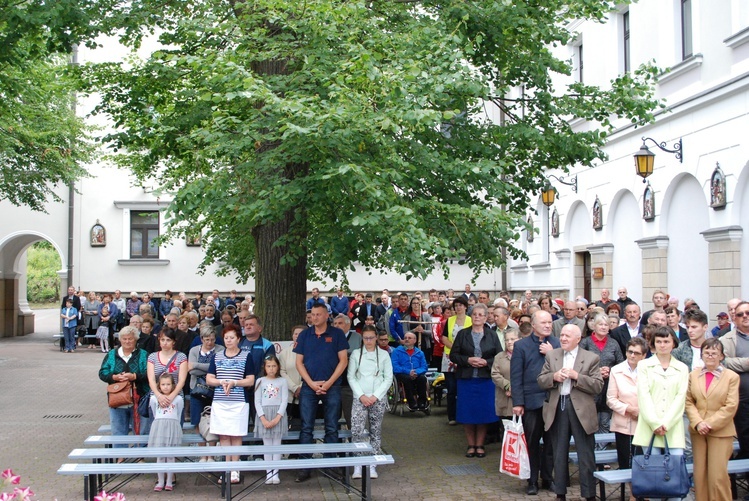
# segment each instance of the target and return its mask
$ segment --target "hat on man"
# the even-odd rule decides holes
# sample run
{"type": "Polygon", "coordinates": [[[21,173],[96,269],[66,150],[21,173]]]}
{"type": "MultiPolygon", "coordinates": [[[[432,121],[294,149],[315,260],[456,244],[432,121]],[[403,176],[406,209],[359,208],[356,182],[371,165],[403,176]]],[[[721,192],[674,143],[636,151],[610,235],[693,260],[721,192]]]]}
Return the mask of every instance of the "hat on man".
{"type": "Polygon", "coordinates": [[[728,318],[729,316],[728,314],[724,312],[721,312],[717,314],[717,318],[728,318]]]}

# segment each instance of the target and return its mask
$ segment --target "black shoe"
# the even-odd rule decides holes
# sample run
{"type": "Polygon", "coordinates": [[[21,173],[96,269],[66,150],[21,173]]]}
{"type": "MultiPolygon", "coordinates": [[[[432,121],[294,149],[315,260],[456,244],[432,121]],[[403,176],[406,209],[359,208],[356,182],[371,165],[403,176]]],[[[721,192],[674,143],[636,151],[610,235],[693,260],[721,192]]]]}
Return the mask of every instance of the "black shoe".
{"type": "Polygon", "coordinates": [[[539,491],[538,486],[536,483],[529,483],[526,492],[529,495],[537,495],[539,491]]]}
{"type": "Polygon", "coordinates": [[[310,470],[301,470],[297,475],[295,482],[300,483],[307,481],[311,476],[311,474],[310,470]]]}
{"type": "Polygon", "coordinates": [[[541,484],[541,488],[546,490],[555,491],[555,485],[553,481],[547,480],[542,480],[541,484]]]}

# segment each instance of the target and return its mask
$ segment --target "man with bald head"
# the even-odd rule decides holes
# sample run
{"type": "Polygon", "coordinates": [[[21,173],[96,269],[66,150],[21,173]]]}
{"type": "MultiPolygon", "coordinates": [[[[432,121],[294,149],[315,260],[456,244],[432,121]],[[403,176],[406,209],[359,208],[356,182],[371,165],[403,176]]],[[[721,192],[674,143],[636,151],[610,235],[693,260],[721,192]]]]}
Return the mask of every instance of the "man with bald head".
{"type": "Polygon", "coordinates": [[[530,335],[516,342],[511,360],[511,382],[513,406],[513,414],[522,416],[524,430],[528,447],[531,471],[526,493],[530,495],[538,495],[538,478],[540,473],[543,488],[550,488],[552,483],[553,456],[551,435],[544,432],[543,407],[547,392],[539,387],[537,379],[543,367],[546,354],[560,346],[559,339],[552,336],[552,319],[550,314],[543,310],[538,310],[532,315],[531,322],[533,329],[530,335]],[[540,443],[543,435],[544,445],[540,443]]]}
{"type": "Polygon", "coordinates": [[[569,324],[577,326],[582,332],[585,324],[584,320],[577,318],[577,303],[574,301],[566,301],[563,308],[563,317],[560,318],[554,321],[552,325],[552,336],[559,337],[561,331],[564,326],[569,324]]]}
{"type": "Polygon", "coordinates": [[[560,347],[547,353],[542,371],[538,377],[539,388],[548,391],[548,397],[543,411],[545,430],[550,431],[553,438],[554,474],[554,489],[557,501],[565,501],[567,487],[570,437],[574,437],[580,465],[579,472],[582,497],[589,501],[596,500],[596,486],[593,474],[595,470],[594,435],[598,428],[598,422],[595,398],[602,390],[603,382],[598,355],[580,348],[581,330],[575,325],[565,325],[560,332],[560,347]]]}
{"type": "Polygon", "coordinates": [[[730,321],[726,326],[716,332],[715,337],[721,337],[731,331],[735,329],[737,323],[735,318],[736,306],[742,302],[742,300],[738,298],[733,298],[727,302],[727,310],[730,321]]]}

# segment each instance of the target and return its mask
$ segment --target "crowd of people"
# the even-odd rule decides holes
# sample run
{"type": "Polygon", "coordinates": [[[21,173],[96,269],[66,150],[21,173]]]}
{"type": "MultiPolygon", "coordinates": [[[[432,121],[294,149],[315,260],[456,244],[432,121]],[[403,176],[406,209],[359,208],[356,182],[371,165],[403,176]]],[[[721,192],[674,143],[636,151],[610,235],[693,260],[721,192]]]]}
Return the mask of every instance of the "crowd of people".
{"type": "MultiPolygon", "coordinates": [[[[268,444],[277,444],[285,432],[298,421],[301,443],[311,443],[316,415],[324,417],[326,442],[336,442],[342,413],[355,441],[363,441],[368,433],[376,454],[381,453],[381,430],[388,390],[396,379],[402,386],[410,412],[429,410],[427,371],[431,367],[445,374],[447,425],[463,424],[467,445],[465,457],[486,458],[486,440],[501,436],[501,419],[521,415],[529,450],[531,475],[526,492],[533,495],[546,488],[565,500],[569,443],[573,436],[580,461],[581,494],[587,499],[595,499],[595,449],[594,434],[614,432],[619,468],[630,468],[633,455],[653,440],[656,447],[663,447],[666,438],[672,455],[686,455],[694,464],[694,486],[699,500],[731,499],[726,463],[733,454],[733,437],[739,437],[739,457],[749,457],[749,302],[732,299],[717,317],[718,327],[708,331],[708,317],[691,298],[679,310],[679,300],[659,290],[652,295],[653,309],[643,312],[622,287],[615,301],[604,288],[600,300],[553,298],[551,294],[528,291],[514,299],[504,290],[494,300],[485,290],[476,295],[468,284],[458,296],[452,290],[413,294],[357,293],[350,299],[340,288],[329,301],[315,288],[306,304],[306,321],[291,330],[292,344],[277,354],[274,345],[262,336],[263,324],[253,312],[253,298],[221,297],[218,292],[188,300],[182,292],[174,299],[168,290],[160,300],[151,293],[123,299],[119,290],[98,298],[94,293],[79,295],[72,287],[61,308],[66,352],[77,349],[76,338],[69,339],[67,329],[109,330],[100,376],[104,382],[132,381],[140,397],[151,399],[150,416],[137,413],[137,403],[109,409],[113,434],[127,434],[130,427],[161,444],[181,441],[173,426],[153,425],[165,416],[198,424],[205,407],[211,405],[210,429],[223,445],[237,445],[251,429],[268,444]]],[[[278,470],[267,470],[266,484],[280,483],[278,470]]],[[[174,488],[170,478],[159,477],[157,490],[174,488]]],[[[298,471],[297,483],[309,479],[310,471],[298,471]]],[[[239,472],[232,472],[229,482],[240,482],[239,472]]]]}

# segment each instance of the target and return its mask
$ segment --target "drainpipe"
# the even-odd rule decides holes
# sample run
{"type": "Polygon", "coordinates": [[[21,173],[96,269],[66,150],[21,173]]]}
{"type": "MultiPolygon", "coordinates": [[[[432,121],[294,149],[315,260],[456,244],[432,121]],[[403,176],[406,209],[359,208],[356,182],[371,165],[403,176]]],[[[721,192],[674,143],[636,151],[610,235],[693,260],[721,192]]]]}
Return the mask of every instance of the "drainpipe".
{"type": "MultiPolygon", "coordinates": [[[[74,199],[75,195],[75,182],[71,181],[68,186],[68,234],[67,257],[67,287],[73,286],[73,274],[74,262],[73,258],[74,244],[74,229],[75,203],[74,199]]],[[[78,65],[78,45],[74,45],[70,65],[78,65]]],[[[74,93],[72,104],[72,111],[77,114],[77,100],[74,93]]]]}

